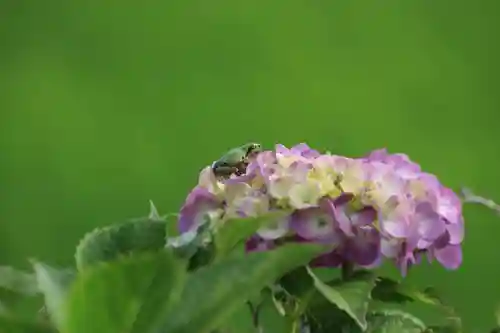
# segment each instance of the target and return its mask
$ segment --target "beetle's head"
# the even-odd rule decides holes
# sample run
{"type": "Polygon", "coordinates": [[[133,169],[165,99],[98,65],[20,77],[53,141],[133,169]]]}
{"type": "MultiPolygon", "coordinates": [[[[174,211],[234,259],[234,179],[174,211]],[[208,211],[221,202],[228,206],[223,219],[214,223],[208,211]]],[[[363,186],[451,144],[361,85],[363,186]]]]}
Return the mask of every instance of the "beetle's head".
{"type": "Polygon", "coordinates": [[[257,143],[249,143],[243,146],[246,152],[246,156],[256,155],[258,153],[262,151],[262,147],[261,144],[257,143]]]}

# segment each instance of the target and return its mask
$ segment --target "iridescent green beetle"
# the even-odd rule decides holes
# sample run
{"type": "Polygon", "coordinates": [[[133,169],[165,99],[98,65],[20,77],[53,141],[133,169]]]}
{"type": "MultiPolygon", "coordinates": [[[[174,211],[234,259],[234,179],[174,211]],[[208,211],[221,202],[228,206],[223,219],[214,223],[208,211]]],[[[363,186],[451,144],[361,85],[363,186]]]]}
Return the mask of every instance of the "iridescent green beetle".
{"type": "Polygon", "coordinates": [[[211,167],[214,174],[217,178],[228,179],[232,174],[238,175],[242,175],[245,173],[250,159],[256,156],[260,152],[262,151],[261,144],[257,143],[248,143],[238,147],[230,150],[219,159],[216,161],[214,161],[211,167]]]}

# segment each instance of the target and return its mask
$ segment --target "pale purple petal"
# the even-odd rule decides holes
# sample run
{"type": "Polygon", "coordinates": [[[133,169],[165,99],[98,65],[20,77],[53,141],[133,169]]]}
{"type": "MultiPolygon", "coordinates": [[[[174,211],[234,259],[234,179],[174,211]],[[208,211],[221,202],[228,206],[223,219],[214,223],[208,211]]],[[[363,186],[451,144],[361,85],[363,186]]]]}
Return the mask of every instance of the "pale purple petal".
{"type": "Polygon", "coordinates": [[[335,206],[340,206],[345,205],[352,201],[355,197],[352,193],[342,193],[341,195],[336,198],[333,199],[334,205],[335,206]]]}
{"type": "Polygon", "coordinates": [[[300,143],[290,148],[290,149],[285,146],[281,144],[277,144],[275,145],[275,149],[276,153],[284,155],[293,155],[300,156],[306,158],[315,158],[321,155],[320,153],[315,150],[311,149],[308,145],[304,143],[300,143]]]}
{"type": "Polygon", "coordinates": [[[309,240],[327,240],[335,241],[338,237],[335,224],[333,217],[329,215],[319,208],[308,208],[306,209],[298,210],[293,213],[291,217],[290,227],[300,236],[309,240]]]}
{"type": "Polygon", "coordinates": [[[382,236],[381,241],[380,250],[383,255],[388,258],[396,258],[398,255],[402,250],[402,244],[401,240],[393,238],[383,237],[382,236]]]}
{"type": "Polygon", "coordinates": [[[221,202],[216,197],[216,196],[203,187],[196,187],[191,191],[186,200],[186,201],[180,211],[178,225],[179,232],[183,233],[196,228],[206,221],[209,213],[221,208],[221,202]]]}
{"type": "Polygon", "coordinates": [[[254,171],[259,173],[265,180],[274,173],[276,169],[276,165],[277,161],[276,158],[276,154],[272,151],[263,151],[256,156],[255,161],[250,163],[249,167],[252,172],[254,171]]]}
{"type": "Polygon", "coordinates": [[[414,215],[412,217],[412,223],[418,224],[418,232],[421,237],[427,240],[434,240],[436,239],[446,232],[446,228],[445,224],[440,215],[435,212],[431,204],[427,202],[423,202],[425,203],[420,203],[416,206],[414,215]]]}
{"type": "Polygon", "coordinates": [[[407,156],[403,154],[394,154],[394,158],[391,162],[394,166],[398,175],[406,179],[410,179],[416,177],[420,173],[421,169],[419,165],[409,160],[407,156]]]}
{"type": "Polygon", "coordinates": [[[246,194],[246,196],[238,197],[231,201],[227,202],[226,212],[228,216],[251,217],[256,217],[261,216],[269,212],[270,208],[270,201],[268,196],[263,193],[259,191],[253,190],[246,194]]]}
{"type": "Polygon", "coordinates": [[[330,157],[333,169],[338,173],[343,173],[348,167],[350,163],[351,159],[343,156],[333,155],[330,157]]]}
{"type": "Polygon", "coordinates": [[[288,172],[296,182],[304,182],[306,179],[309,172],[312,168],[312,164],[304,161],[295,161],[289,166],[288,171],[288,172]]]}
{"type": "Polygon", "coordinates": [[[363,207],[361,210],[351,213],[350,218],[353,226],[360,227],[372,225],[377,218],[377,211],[372,207],[370,207],[366,206],[368,207],[363,207]]]}
{"type": "Polygon", "coordinates": [[[327,211],[332,212],[339,227],[346,235],[351,237],[354,236],[353,228],[358,227],[371,225],[376,220],[377,216],[376,210],[371,207],[365,207],[357,211],[355,211],[346,203],[337,204],[343,200],[341,197],[340,200],[335,200],[334,205],[330,204],[327,211]]]}
{"type": "Polygon", "coordinates": [[[376,162],[372,162],[370,167],[366,168],[368,175],[368,180],[372,184],[367,190],[366,197],[371,202],[382,210],[385,210],[388,203],[399,202],[404,199],[408,192],[408,182],[404,179],[395,173],[392,167],[376,162]]]}
{"type": "Polygon", "coordinates": [[[394,162],[396,164],[400,164],[398,165],[405,164],[411,164],[412,162],[408,155],[401,153],[396,153],[394,154],[390,154],[388,157],[389,160],[394,162]]]}
{"type": "Polygon", "coordinates": [[[447,230],[450,238],[449,241],[450,244],[456,245],[461,244],[464,238],[464,227],[463,223],[458,223],[456,224],[447,224],[446,227],[447,230]]]}
{"type": "Polygon", "coordinates": [[[291,150],[282,144],[276,144],[275,147],[275,152],[278,154],[284,154],[282,155],[289,154],[291,150]]]}
{"type": "Polygon", "coordinates": [[[419,241],[418,239],[417,248],[420,249],[427,249],[433,245],[433,241],[431,241],[424,239],[420,239],[419,241]]]}
{"type": "Polygon", "coordinates": [[[348,236],[354,236],[353,228],[352,223],[348,214],[348,207],[347,203],[342,203],[342,197],[341,200],[336,200],[334,203],[330,200],[324,202],[323,205],[330,215],[332,215],[337,223],[341,231],[348,236]]]}
{"type": "Polygon", "coordinates": [[[388,155],[389,155],[386,148],[381,148],[383,149],[378,149],[371,152],[365,157],[368,159],[374,161],[385,161],[388,155]]]}
{"type": "Polygon", "coordinates": [[[421,169],[419,165],[415,163],[405,154],[398,153],[396,154],[389,154],[385,148],[383,149],[375,150],[365,157],[368,161],[376,162],[380,162],[389,165],[393,167],[395,172],[399,176],[404,178],[409,179],[413,178],[417,176],[421,169]]]}
{"type": "Polygon", "coordinates": [[[441,188],[441,185],[439,181],[436,176],[428,173],[418,173],[414,178],[410,180],[409,184],[409,188],[410,194],[417,200],[423,200],[428,201],[434,204],[437,204],[437,202],[441,188]]]}
{"type": "Polygon", "coordinates": [[[345,241],[345,243],[342,247],[342,255],[347,260],[363,266],[368,266],[378,261],[380,254],[380,244],[381,240],[380,235],[376,229],[372,227],[357,228],[355,237],[348,237],[345,241]]]}
{"type": "Polygon", "coordinates": [[[398,266],[403,277],[405,277],[407,274],[409,267],[416,263],[416,259],[414,255],[414,251],[406,249],[404,245],[403,247],[403,251],[400,257],[398,257],[396,261],[397,265],[398,266]]]}
{"type": "Polygon", "coordinates": [[[392,237],[399,238],[405,238],[409,236],[410,230],[410,225],[409,216],[402,216],[399,214],[393,214],[386,216],[379,216],[380,225],[383,233],[384,233],[392,237]]]}
{"type": "Polygon", "coordinates": [[[434,248],[434,255],[438,262],[439,262],[446,268],[452,270],[457,269],[461,265],[462,261],[462,250],[460,245],[454,245],[450,244],[446,246],[441,248],[434,248]]]}
{"type": "Polygon", "coordinates": [[[271,224],[261,228],[257,231],[257,235],[266,240],[273,240],[281,238],[288,234],[290,227],[290,217],[288,216],[286,217],[277,219],[277,220],[272,222],[271,224]]]}
{"type": "Polygon", "coordinates": [[[392,154],[388,153],[387,149],[383,148],[383,149],[374,150],[364,158],[373,161],[377,161],[393,165],[397,167],[412,167],[417,173],[420,169],[419,166],[413,162],[411,160],[408,155],[400,153],[392,154]]]}
{"type": "Polygon", "coordinates": [[[306,158],[315,158],[320,156],[321,155],[318,151],[311,149],[308,145],[304,143],[301,143],[294,146],[289,150],[294,154],[298,154],[306,158]]]}
{"type": "Polygon", "coordinates": [[[460,198],[450,189],[445,187],[441,187],[440,189],[437,206],[437,212],[450,223],[454,224],[462,222],[462,204],[460,198]]]}

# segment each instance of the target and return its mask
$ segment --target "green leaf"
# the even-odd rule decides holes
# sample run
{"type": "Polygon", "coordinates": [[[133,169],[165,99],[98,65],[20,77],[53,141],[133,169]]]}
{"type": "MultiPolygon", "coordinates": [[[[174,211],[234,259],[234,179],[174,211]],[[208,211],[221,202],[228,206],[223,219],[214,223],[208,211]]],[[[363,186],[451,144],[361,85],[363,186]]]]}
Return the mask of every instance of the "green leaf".
{"type": "Polygon", "coordinates": [[[427,331],[426,329],[425,333],[460,333],[462,332],[461,329],[453,325],[443,325],[439,326],[435,325],[437,326],[428,326],[427,331]]]}
{"type": "Polygon", "coordinates": [[[281,316],[293,317],[296,318],[304,312],[298,313],[301,306],[300,299],[295,296],[291,294],[279,284],[275,284],[270,286],[263,291],[264,296],[262,300],[270,299],[274,306],[277,312],[281,314],[281,316]]]}
{"type": "Polygon", "coordinates": [[[99,262],[106,262],[113,261],[124,255],[139,252],[159,251],[164,248],[166,240],[166,221],[143,221],[135,220],[113,225],[95,230],[87,234],[81,241],[77,247],[75,256],[78,269],[82,270],[99,262]]]}
{"type": "Polygon", "coordinates": [[[346,281],[335,280],[327,284],[323,282],[308,268],[308,272],[314,280],[314,284],[316,288],[323,296],[340,309],[346,312],[359,326],[363,331],[367,326],[366,315],[371,297],[371,292],[375,284],[375,275],[369,272],[364,271],[355,273],[352,278],[346,281]]]}
{"type": "Polygon", "coordinates": [[[39,293],[39,289],[38,289],[35,275],[18,270],[11,267],[4,266],[0,266],[0,288],[15,292],[16,293],[29,296],[33,296],[39,293]]]}
{"type": "Polygon", "coordinates": [[[440,330],[444,332],[451,330],[460,331],[462,326],[460,317],[458,317],[453,308],[446,303],[435,289],[431,287],[424,288],[422,291],[413,286],[385,277],[377,278],[376,286],[372,293],[372,298],[375,300],[385,302],[402,304],[407,303],[414,303],[418,302],[427,305],[429,305],[439,310],[446,315],[446,326],[440,326],[440,330]]]}
{"type": "Polygon", "coordinates": [[[308,272],[309,270],[305,267],[300,267],[288,273],[280,279],[279,284],[281,286],[290,294],[299,298],[301,298],[309,294],[311,290],[314,290],[314,280],[308,272]]]}
{"type": "Polygon", "coordinates": [[[423,290],[420,290],[414,287],[392,279],[387,277],[377,277],[376,285],[372,293],[372,298],[375,300],[379,300],[385,302],[402,303],[418,301],[427,304],[437,306],[445,306],[443,301],[434,288],[428,287],[423,290]]]}
{"type": "Polygon", "coordinates": [[[449,315],[455,316],[454,309],[447,305],[443,300],[439,294],[434,288],[430,287],[425,288],[422,290],[417,289],[417,288],[392,279],[387,277],[377,277],[376,285],[372,292],[372,298],[379,301],[397,303],[401,304],[411,302],[418,302],[429,305],[434,306],[439,308],[449,315]]]}
{"type": "Polygon", "coordinates": [[[0,316],[8,313],[9,312],[7,308],[1,300],[0,302],[0,316]]]}
{"type": "Polygon", "coordinates": [[[448,317],[447,317],[445,322],[440,324],[431,326],[428,329],[431,331],[428,333],[460,333],[463,331],[462,328],[462,319],[455,314],[452,315],[448,317]]]}
{"type": "MultiPolygon", "coordinates": [[[[307,267],[299,267],[283,276],[278,283],[288,295],[285,299],[290,299],[295,302],[294,313],[295,319],[308,313],[313,313],[317,316],[321,316],[324,315],[330,318],[332,317],[332,308],[337,311],[337,308],[329,302],[326,299],[322,294],[318,292],[315,286],[314,280],[311,276],[307,267]],[[318,312],[325,312],[324,314],[318,312]]],[[[343,311],[338,310],[343,314],[343,311]]],[[[317,273],[314,274],[318,277],[317,273]]]]}
{"type": "Polygon", "coordinates": [[[244,256],[238,253],[232,253],[213,265],[201,268],[189,277],[187,286],[184,290],[181,301],[170,315],[163,331],[171,333],[186,333],[209,332],[225,322],[238,308],[244,302],[268,285],[273,283],[286,272],[307,263],[313,258],[329,250],[323,246],[312,244],[289,244],[270,251],[250,253],[244,256]]]}
{"type": "Polygon", "coordinates": [[[424,333],[427,329],[425,324],[419,319],[408,313],[397,310],[388,310],[384,311],[371,312],[368,316],[368,326],[367,333],[424,333]]]}
{"type": "Polygon", "coordinates": [[[44,295],[46,309],[52,322],[59,328],[61,328],[66,315],[64,307],[68,290],[75,277],[75,271],[68,269],[57,269],[39,262],[33,262],[33,265],[36,276],[38,287],[44,295]]]}
{"type": "Polygon", "coordinates": [[[447,307],[447,306],[434,288],[430,287],[428,287],[423,290],[412,289],[408,288],[404,288],[405,291],[408,296],[413,296],[414,300],[419,301],[423,303],[436,306],[447,307]]]}
{"type": "Polygon", "coordinates": [[[0,332],[3,333],[58,333],[54,329],[48,326],[41,324],[32,323],[9,317],[0,316],[0,332]]]}
{"type": "Polygon", "coordinates": [[[377,277],[376,284],[372,292],[372,299],[384,302],[397,303],[399,304],[416,301],[415,300],[412,295],[412,291],[407,288],[405,289],[401,283],[401,282],[385,277],[377,277]]]}
{"type": "Polygon", "coordinates": [[[285,316],[279,311],[274,302],[273,295],[269,294],[269,296],[265,298],[259,308],[258,322],[264,333],[265,332],[282,333],[286,333],[293,332],[292,328],[293,328],[295,323],[295,319],[289,316],[285,316]]]}
{"type": "Polygon", "coordinates": [[[202,267],[209,265],[214,261],[215,255],[215,249],[213,243],[210,243],[198,248],[194,255],[190,257],[188,268],[188,272],[192,272],[202,267]]]}
{"type": "Polygon", "coordinates": [[[251,218],[231,219],[223,223],[215,232],[215,242],[217,250],[217,254],[219,258],[226,255],[230,252],[241,242],[247,239],[254,234],[255,234],[258,229],[270,225],[278,219],[281,219],[289,214],[289,212],[283,211],[277,211],[259,217],[251,218]]]}
{"type": "Polygon", "coordinates": [[[256,333],[256,329],[254,325],[253,316],[250,308],[247,303],[242,303],[233,313],[226,321],[217,328],[217,332],[224,333],[256,333]]]}
{"type": "Polygon", "coordinates": [[[180,298],[185,280],[185,263],[175,258],[171,252],[164,251],[157,253],[140,253],[120,259],[111,263],[103,263],[80,273],[70,291],[67,302],[67,319],[64,324],[63,332],[78,333],[144,333],[155,332],[172,305],[180,298]]]}
{"type": "Polygon", "coordinates": [[[224,324],[219,327],[218,331],[222,333],[255,333],[260,332],[254,324],[253,310],[255,311],[257,316],[257,324],[262,332],[285,333],[293,332],[294,319],[279,312],[274,303],[273,294],[267,291],[261,297],[260,302],[252,304],[252,308],[248,303],[245,303],[241,306],[238,309],[224,324]]]}

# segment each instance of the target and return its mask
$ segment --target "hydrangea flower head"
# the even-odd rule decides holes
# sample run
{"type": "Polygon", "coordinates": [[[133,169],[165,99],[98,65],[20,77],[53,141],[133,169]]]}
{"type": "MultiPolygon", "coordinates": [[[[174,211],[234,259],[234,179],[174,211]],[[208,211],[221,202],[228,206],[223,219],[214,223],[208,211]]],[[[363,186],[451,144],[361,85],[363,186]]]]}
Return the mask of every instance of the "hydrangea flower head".
{"type": "Polygon", "coordinates": [[[247,251],[270,250],[286,242],[314,242],[331,245],[334,250],[313,260],[312,265],[335,267],[346,261],[368,268],[379,266],[385,258],[394,262],[400,269],[403,275],[425,255],[431,260],[436,260],[448,269],[458,269],[462,260],[461,244],[464,236],[464,223],[460,199],[452,190],[442,185],[436,176],[425,172],[405,154],[390,154],[384,149],[376,150],[361,158],[353,158],[321,153],[302,143],[290,148],[277,144],[274,150],[260,152],[248,164],[245,174],[224,180],[216,179],[209,166],[201,171],[198,184],[188,196],[180,212],[179,225],[180,232],[185,232],[203,223],[209,223],[213,220],[224,221],[241,217],[258,217],[273,211],[282,211],[286,213],[265,228],[261,228],[247,242],[247,251]]]}

